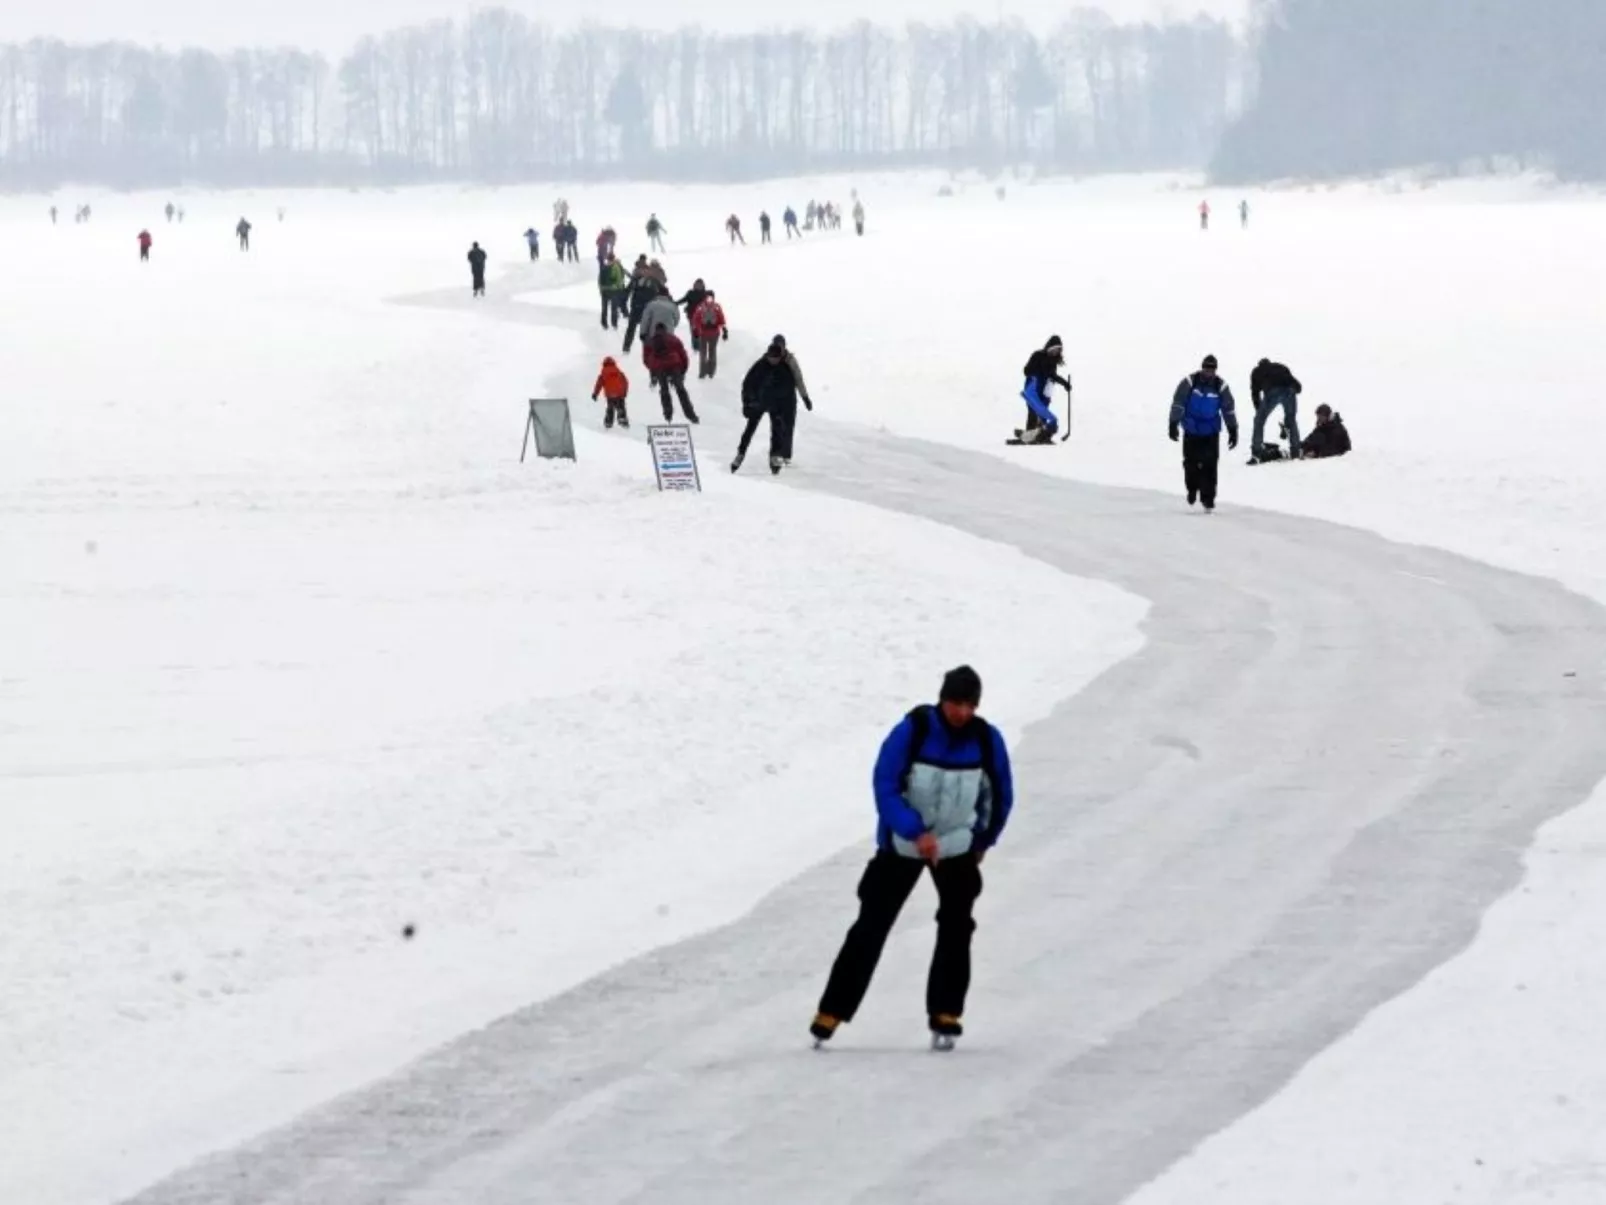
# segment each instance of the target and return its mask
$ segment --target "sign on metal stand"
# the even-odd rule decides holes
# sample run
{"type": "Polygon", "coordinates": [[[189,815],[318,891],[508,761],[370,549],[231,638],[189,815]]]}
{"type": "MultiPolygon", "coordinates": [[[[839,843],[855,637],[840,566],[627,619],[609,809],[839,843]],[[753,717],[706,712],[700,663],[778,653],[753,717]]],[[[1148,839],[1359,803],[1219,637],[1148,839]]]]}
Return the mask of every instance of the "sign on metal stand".
{"type": "Polygon", "coordinates": [[[647,429],[648,441],[652,450],[659,491],[692,492],[701,490],[695,451],[690,426],[683,424],[649,425],[647,429]]]}
{"type": "Polygon", "coordinates": [[[520,460],[522,464],[526,457],[532,432],[534,436],[538,456],[542,458],[557,458],[576,459],[574,437],[567,398],[541,398],[529,400],[529,414],[525,428],[520,460]]]}

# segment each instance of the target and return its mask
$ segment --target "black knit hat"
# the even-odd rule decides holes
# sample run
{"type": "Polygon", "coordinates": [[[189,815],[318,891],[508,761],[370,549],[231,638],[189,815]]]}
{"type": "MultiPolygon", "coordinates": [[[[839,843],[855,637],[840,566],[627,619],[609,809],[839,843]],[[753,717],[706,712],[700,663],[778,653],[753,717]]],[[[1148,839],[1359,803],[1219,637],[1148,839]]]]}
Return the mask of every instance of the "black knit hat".
{"type": "Polygon", "coordinates": [[[981,698],[982,684],[977,672],[968,665],[962,665],[950,671],[945,675],[939,697],[940,702],[968,703],[974,706],[979,704],[981,698]]]}
{"type": "Polygon", "coordinates": [[[1215,371],[1218,367],[1218,363],[1217,359],[1212,353],[1205,356],[1202,362],[1202,369],[1209,371],[1215,371]]]}
{"type": "Polygon", "coordinates": [[[1059,335],[1052,335],[1047,341],[1044,346],[1045,351],[1063,350],[1063,342],[1059,335]]]}

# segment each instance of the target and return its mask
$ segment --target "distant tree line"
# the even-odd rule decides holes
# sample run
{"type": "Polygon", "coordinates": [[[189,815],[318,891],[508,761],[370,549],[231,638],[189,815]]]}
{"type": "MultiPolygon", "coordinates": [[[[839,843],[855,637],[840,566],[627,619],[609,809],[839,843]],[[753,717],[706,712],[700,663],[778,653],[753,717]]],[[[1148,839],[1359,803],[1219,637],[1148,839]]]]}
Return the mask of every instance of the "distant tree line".
{"type": "Polygon", "coordinates": [[[834,32],[717,33],[691,27],[665,33],[586,26],[562,33],[503,9],[486,9],[461,22],[443,21],[364,38],[338,63],[297,49],[163,50],[118,43],[75,45],[46,39],[0,47],[0,187],[49,188],[67,180],[116,186],[394,183],[446,179],[498,182],[557,176],[727,180],[806,170],[908,166],[1083,172],[1204,166],[1239,102],[1249,52],[1227,23],[1202,18],[1167,24],[1118,24],[1097,10],[1077,9],[1048,34],[1036,35],[1018,24],[912,24],[899,31],[865,22],[834,32]]]}
{"type": "Polygon", "coordinates": [[[1278,0],[1260,5],[1255,98],[1223,137],[1212,172],[1223,180],[1345,176],[1418,166],[1485,166],[1492,160],[1552,168],[1563,176],[1606,178],[1606,3],[1601,0],[1278,0]]]}

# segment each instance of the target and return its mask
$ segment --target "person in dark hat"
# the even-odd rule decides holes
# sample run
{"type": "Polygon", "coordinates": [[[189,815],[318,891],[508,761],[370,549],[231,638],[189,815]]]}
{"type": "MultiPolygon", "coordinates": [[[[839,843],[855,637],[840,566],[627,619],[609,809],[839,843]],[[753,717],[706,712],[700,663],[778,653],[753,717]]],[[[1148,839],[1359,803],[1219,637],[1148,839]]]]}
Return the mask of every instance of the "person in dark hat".
{"type": "Polygon", "coordinates": [[[1174,392],[1168,426],[1169,437],[1174,443],[1181,438],[1188,505],[1201,504],[1206,512],[1214,511],[1217,495],[1221,428],[1225,425],[1229,434],[1229,448],[1237,448],[1239,434],[1234,399],[1230,388],[1218,374],[1218,361],[1214,355],[1207,355],[1202,362],[1201,370],[1183,379],[1174,392]]]}
{"type": "Polygon", "coordinates": [[[769,466],[774,475],[791,462],[798,401],[800,397],[806,409],[812,411],[813,404],[796,357],[789,350],[784,335],[776,334],[762,357],[753,364],[744,378],[741,390],[742,410],[746,423],[730,470],[734,474],[741,468],[759,424],[767,414],[770,421],[770,451],[769,466]]]}
{"type": "Polygon", "coordinates": [[[937,704],[917,706],[902,719],[883,742],[872,777],[878,818],[877,848],[858,884],[859,913],[834,963],[810,1031],[817,1044],[830,1040],[841,1023],[852,1021],[869,986],[886,941],[903,906],[924,871],[929,870],[938,893],[937,933],[926,993],[927,1022],[935,1045],[947,1049],[960,1034],[970,978],[974,904],[982,889],[981,863],[1005,830],[1013,805],[1013,781],[1007,749],[1001,734],[977,714],[982,682],[973,668],[962,665],[945,675],[937,704]]]}
{"type": "Polygon", "coordinates": [[[1020,442],[1028,444],[1051,441],[1058,430],[1058,422],[1049,405],[1049,388],[1056,383],[1066,390],[1068,407],[1071,385],[1067,375],[1062,375],[1064,362],[1063,342],[1058,335],[1050,337],[1043,347],[1031,354],[1024,368],[1025,382],[1021,395],[1028,408],[1025,428],[1015,431],[1015,436],[1020,442]]]}

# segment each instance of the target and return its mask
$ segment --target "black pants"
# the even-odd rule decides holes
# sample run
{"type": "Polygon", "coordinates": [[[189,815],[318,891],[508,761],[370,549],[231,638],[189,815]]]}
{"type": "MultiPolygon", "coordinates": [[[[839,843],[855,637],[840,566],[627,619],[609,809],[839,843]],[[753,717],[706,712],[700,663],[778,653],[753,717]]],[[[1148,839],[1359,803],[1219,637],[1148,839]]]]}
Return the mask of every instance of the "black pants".
{"type": "Polygon", "coordinates": [[[767,409],[743,410],[747,421],[739,443],[739,454],[745,457],[760,422],[768,415],[770,419],[770,455],[772,459],[791,460],[796,417],[796,403],[787,406],[773,407],[767,409]]]}
{"type": "Polygon", "coordinates": [[[150,258],[150,249],[147,247],[141,247],[139,257],[141,261],[148,261],[150,258]]]}
{"type": "Polygon", "coordinates": [[[1190,494],[1197,493],[1204,506],[1213,508],[1216,502],[1220,448],[1220,435],[1200,436],[1183,434],[1182,447],[1186,487],[1190,494]]]}
{"type": "Polygon", "coordinates": [[[675,373],[670,375],[655,377],[655,383],[659,390],[665,422],[673,420],[674,411],[671,388],[679,399],[684,416],[690,421],[697,422],[697,416],[684,382],[684,373],[675,373]]]}
{"type": "Polygon", "coordinates": [[[643,311],[638,309],[632,309],[630,313],[623,342],[623,351],[630,352],[643,316],[643,311]]]}
{"type": "Polygon", "coordinates": [[[711,379],[716,375],[717,366],[719,338],[717,334],[713,336],[700,338],[698,343],[699,361],[699,379],[707,378],[711,379]]]}
{"type": "Polygon", "coordinates": [[[761,241],[766,244],[771,242],[771,231],[768,227],[762,229],[761,234],[761,241]]]}
{"type": "Polygon", "coordinates": [[[616,293],[604,292],[600,294],[600,315],[602,328],[618,329],[620,317],[623,311],[620,295],[616,293]]]}
{"type": "Polygon", "coordinates": [[[629,424],[626,399],[622,398],[607,398],[606,403],[607,408],[605,416],[604,426],[611,429],[617,421],[621,427],[628,428],[629,424]]]}
{"type": "MultiPolygon", "coordinates": [[[[819,1005],[819,1011],[843,1021],[853,1019],[870,984],[887,939],[906,900],[927,866],[926,862],[881,851],[870,861],[858,885],[859,916],[848,932],[819,1005]]],[[[940,861],[930,870],[938,893],[937,935],[927,983],[926,1008],[928,1015],[963,1016],[971,973],[971,943],[974,930],[973,907],[983,888],[980,867],[973,854],[940,861]]]]}

